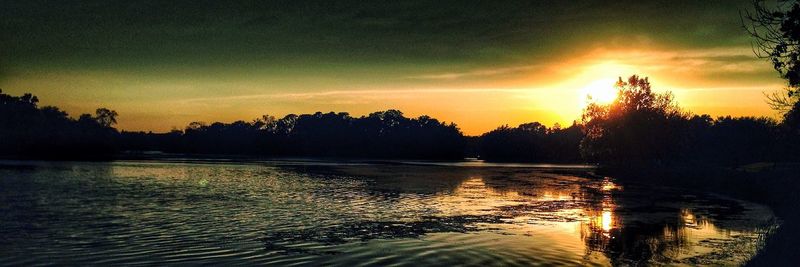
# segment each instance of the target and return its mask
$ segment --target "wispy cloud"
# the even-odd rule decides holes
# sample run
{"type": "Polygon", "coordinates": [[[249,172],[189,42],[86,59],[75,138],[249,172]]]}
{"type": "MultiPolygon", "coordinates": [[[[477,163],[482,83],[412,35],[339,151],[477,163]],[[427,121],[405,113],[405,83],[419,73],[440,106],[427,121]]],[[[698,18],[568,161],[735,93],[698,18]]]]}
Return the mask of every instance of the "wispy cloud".
{"type": "Polygon", "coordinates": [[[543,67],[542,65],[527,65],[523,66],[517,66],[494,68],[480,69],[461,72],[433,73],[435,74],[416,75],[407,77],[413,79],[440,80],[451,80],[463,78],[485,77],[505,75],[529,71],[543,67]]]}
{"type": "Polygon", "coordinates": [[[376,99],[399,98],[412,98],[421,94],[442,94],[465,93],[481,93],[485,94],[496,93],[526,93],[535,90],[546,89],[544,88],[443,88],[417,88],[415,89],[376,89],[354,90],[337,90],[310,92],[257,94],[217,97],[205,97],[184,99],[180,102],[187,103],[196,103],[214,101],[258,100],[264,100],[268,99],[279,100],[295,100],[330,99],[335,98],[352,97],[376,99]]]}
{"type": "Polygon", "coordinates": [[[663,71],[677,73],[712,74],[727,73],[731,74],[742,73],[757,73],[770,71],[768,65],[753,55],[750,47],[719,47],[715,48],[684,50],[599,50],[587,56],[596,60],[612,60],[630,65],[636,69],[647,71],[663,71]]]}

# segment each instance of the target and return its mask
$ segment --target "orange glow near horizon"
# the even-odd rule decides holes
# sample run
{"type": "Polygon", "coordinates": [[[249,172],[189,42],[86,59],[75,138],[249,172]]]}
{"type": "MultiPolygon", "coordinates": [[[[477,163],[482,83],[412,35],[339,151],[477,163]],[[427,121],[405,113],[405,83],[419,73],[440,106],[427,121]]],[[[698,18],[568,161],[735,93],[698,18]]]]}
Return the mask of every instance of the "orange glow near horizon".
{"type": "Polygon", "coordinates": [[[778,117],[764,102],[763,92],[780,89],[783,81],[775,77],[769,65],[756,59],[730,63],[717,58],[747,58],[750,49],[739,48],[683,51],[639,50],[597,50],[569,60],[515,67],[500,67],[432,75],[378,74],[396,77],[383,82],[373,74],[356,77],[310,76],[306,73],[302,82],[280,77],[280,83],[267,76],[237,74],[229,76],[199,76],[178,72],[173,75],[155,74],[89,72],[74,72],[22,73],[0,80],[0,88],[11,94],[33,93],[42,100],[41,105],[56,105],[76,117],[82,113],[92,113],[96,107],[108,107],[120,113],[118,128],[125,130],[165,132],[171,129],[182,129],[192,121],[220,121],[251,120],[265,114],[281,117],[287,114],[313,113],[319,111],[349,112],[353,117],[388,109],[399,109],[410,117],[428,115],[445,122],[455,122],[466,135],[479,135],[505,124],[512,126],[535,121],[551,126],[556,123],[566,126],[579,119],[588,97],[600,103],[608,103],[616,97],[615,80],[635,74],[649,78],[656,92],[672,91],[681,107],[696,114],[778,117]],[[745,79],[740,77],[749,75],[755,78],[745,79]]]}

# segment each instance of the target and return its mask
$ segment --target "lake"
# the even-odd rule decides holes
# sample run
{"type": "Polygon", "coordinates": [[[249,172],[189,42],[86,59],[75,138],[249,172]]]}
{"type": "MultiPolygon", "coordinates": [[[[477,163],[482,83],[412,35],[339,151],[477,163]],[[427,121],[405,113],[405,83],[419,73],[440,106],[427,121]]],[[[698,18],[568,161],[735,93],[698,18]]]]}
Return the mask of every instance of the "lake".
{"type": "Polygon", "coordinates": [[[42,265],[185,264],[389,266],[449,265],[496,266],[523,265],[611,265],[644,263],[678,265],[739,265],[754,255],[778,221],[768,207],[704,192],[635,184],[620,184],[611,177],[593,176],[591,166],[466,163],[397,162],[266,161],[166,160],[158,161],[70,162],[0,161],[0,265],[42,265]]]}

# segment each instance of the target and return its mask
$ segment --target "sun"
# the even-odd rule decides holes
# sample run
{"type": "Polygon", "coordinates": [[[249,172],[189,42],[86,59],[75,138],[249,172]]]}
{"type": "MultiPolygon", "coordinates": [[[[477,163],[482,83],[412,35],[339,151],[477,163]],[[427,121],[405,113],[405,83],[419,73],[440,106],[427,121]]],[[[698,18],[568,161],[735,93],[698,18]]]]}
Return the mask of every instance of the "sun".
{"type": "Polygon", "coordinates": [[[595,103],[602,104],[608,104],[612,102],[616,99],[618,92],[617,88],[615,88],[615,79],[604,79],[602,80],[597,80],[588,84],[579,91],[581,91],[580,95],[582,100],[595,103]]]}

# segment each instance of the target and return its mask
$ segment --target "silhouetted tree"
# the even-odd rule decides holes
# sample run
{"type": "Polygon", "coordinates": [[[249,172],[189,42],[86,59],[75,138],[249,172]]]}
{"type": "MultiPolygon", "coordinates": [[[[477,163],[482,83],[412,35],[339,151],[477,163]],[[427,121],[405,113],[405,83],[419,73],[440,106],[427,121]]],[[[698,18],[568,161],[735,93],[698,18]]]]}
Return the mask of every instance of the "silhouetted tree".
{"type": "Polygon", "coordinates": [[[788,112],[784,114],[784,123],[788,130],[794,134],[800,134],[800,101],[794,104],[792,108],[788,112]]]}
{"type": "Polygon", "coordinates": [[[581,143],[581,151],[586,158],[597,162],[614,163],[633,163],[641,161],[667,161],[678,157],[681,150],[686,143],[681,131],[688,120],[688,115],[676,106],[670,93],[659,94],[652,92],[651,86],[648,79],[633,75],[626,82],[621,79],[615,84],[619,92],[618,96],[611,104],[605,105],[590,103],[584,111],[582,116],[584,127],[585,137],[581,143]]]}
{"type": "Polygon", "coordinates": [[[399,110],[385,110],[356,118],[345,112],[335,113],[291,114],[279,119],[266,115],[252,121],[218,122],[210,123],[192,122],[184,130],[174,130],[168,133],[118,132],[114,128],[118,114],[111,109],[99,108],[94,115],[84,114],[75,119],[56,107],[38,107],[38,97],[28,94],[16,97],[0,93],[0,157],[68,158],[81,157],[107,158],[119,149],[130,151],[159,151],[177,153],[276,156],[339,157],[440,159],[460,159],[467,155],[476,155],[485,160],[499,161],[574,162],[626,163],[690,161],[734,166],[759,161],[773,161],[781,159],[796,159],[799,141],[797,108],[785,114],[782,125],[769,118],[739,117],[723,117],[712,119],[709,115],[690,116],[675,105],[670,94],[655,94],[647,80],[632,75],[627,81],[619,80],[617,86],[620,91],[616,100],[608,105],[590,104],[583,113],[583,123],[564,128],[557,125],[549,128],[537,122],[522,124],[517,127],[502,126],[479,137],[465,137],[455,124],[442,122],[429,116],[407,118],[399,110]]]}
{"type": "Polygon", "coordinates": [[[0,90],[0,157],[54,158],[107,158],[116,151],[117,131],[111,127],[116,121],[116,112],[106,109],[98,109],[97,118],[85,113],[76,119],[69,118],[67,113],[55,107],[38,107],[38,98],[29,93],[18,97],[4,94],[0,90]]]}
{"type": "Polygon", "coordinates": [[[688,155],[704,155],[704,157],[694,157],[699,161],[735,166],[754,162],[775,160],[780,153],[777,142],[779,138],[778,131],[778,123],[773,119],[765,117],[742,117],[736,118],[728,116],[717,118],[707,130],[706,135],[711,138],[693,141],[692,152],[688,155]],[[694,152],[702,148],[708,153],[694,152]]]}
{"type": "Polygon", "coordinates": [[[796,151],[800,150],[800,123],[797,118],[800,113],[800,1],[779,1],[773,4],[763,0],[753,0],[753,11],[746,11],[742,14],[744,27],[753,38],[754,51],[758,57],[769,59],[775,69],[787,82],[787,87],[780,91],[770,93],[766,95],[768,102],[772,108],[784,113],[784,120],[781,127],[783,131],[780,142],[784,145],[780,147],[786,159],[792,159],[796,160],[800,157],[796,151]],[[745,18],[748,22],[744,22],[745,18]]]}
{"type": "Polygon", "coordinates": [[[169,152],[213,154],[247,154],[269,156],[357,157],[384,158],[452,159],[463,159],[465,146],[464,137],[455,124],[446,124],[428,116],[421,116],[417,118],[407,118],[398,110],[387,110],[356,118],[345,112],[335,113],[291,114],[279,119],[266,115],[250,122],[238,121],[231,123],[223,123],[217,122],[210,124],[199,122],[190,123],[185,130],[168,136],[149,133],[123,133],[123,139],[131,141],[139,146],[126,146],[125,150],[160,150],[169,152]],[[154,140],[145,140],[149,135],[154,140]],[[159,145],[161,149],[152,149],[159,145]]]}
{"type": "Polygon", "coordinates": [[[711,164],[733,166],[762,161],[774,161],[788,158],[793,152],[787,142],[781,141],[783,137],[779,123],[773,119],[765,117],[721,117],[714,119],[708,115],[692,115],[681,110],[673,101],[670,93],[658,94],[653,92],[647,79],[631,76],[626,83],[619,79],[616,85],[620,92],[614,101],[607,105],[590,104],[583,114],[585,138],[581,141],[581,151],[588,160],[615,165],[624,164],[630,166],[642,163],[649,164],[689,163],[707,165],[711,164]]]}
{"type": "Polygon", "coordinates": [[[781,140],[783,145],[781,147],[784,151],[783,155],[785,160],[792,160],[796,161],[800,160],[800,101],[796,101],[790,110],[784,114],[782,125],[783,134],[782,136],[783,140],[781,140]]]}
{"type": "Polygon", "coordinates": [[[116,116],[117,118],[118,114],[116,111],[110,110],[106,108],[100,108],[96,110],[96,114],[95,119],[98,124],[104,127],[111,127],[117,123],[116,116]]]}
{"type": "Polygon", "coordinates": [[[782,92],[775,92],[767,95],[770,104],[774,109],[786,112],[793,107],[795,102],[800,101],[800,92],[798,88],[800,84],[800,1],[779,1],[773,5],[763,0],[753,0],[754,10],[745,10],[742,15],[744,27],[753,38],[754,51],[758,57],[770,60],[774,68],[788,83],[788,87],[782,92]],[[744,22],[745,18],[748,22],[744,22]]]}
{"type": "Polygon", "coordinates": [[[479,154],[481,159],[492,161],[515,161],[538,162],[580,162],[581,158],[578,148],[583,135],[580,127],[576,124],[562,130],[559,125],[549,128],[537,122],[518,125],[520,126],[514,128],[505,125],[482,135],[479,141],[479,154]]]}

